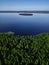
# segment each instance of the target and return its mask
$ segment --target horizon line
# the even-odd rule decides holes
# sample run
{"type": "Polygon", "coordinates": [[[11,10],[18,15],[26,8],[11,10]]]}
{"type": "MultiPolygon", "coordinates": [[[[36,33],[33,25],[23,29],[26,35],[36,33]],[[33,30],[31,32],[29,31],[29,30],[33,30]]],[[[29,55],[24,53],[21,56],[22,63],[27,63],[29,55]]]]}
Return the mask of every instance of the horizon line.
{"type": "Polygon", "coordinates": [[[22,11],[18,10],[15,11],[11,10],[3,10],[5,11],[0,11],[0,13],[49,13],[49,11],[43,10],[32,10],[34,11],[30,10],[32,11],[27,10],[29,11],[25,10],[20,10],[22,11]]]}

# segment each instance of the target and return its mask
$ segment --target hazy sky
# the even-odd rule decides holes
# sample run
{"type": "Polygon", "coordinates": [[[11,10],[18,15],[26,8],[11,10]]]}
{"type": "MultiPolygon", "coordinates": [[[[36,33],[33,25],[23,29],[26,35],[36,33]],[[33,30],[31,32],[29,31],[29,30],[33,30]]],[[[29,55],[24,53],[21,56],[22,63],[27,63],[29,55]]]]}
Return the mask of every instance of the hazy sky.
{"type": "Polygon", "coordinates": [[[49,0],[0,0],[0,10],[49,10],[49,0]]]}

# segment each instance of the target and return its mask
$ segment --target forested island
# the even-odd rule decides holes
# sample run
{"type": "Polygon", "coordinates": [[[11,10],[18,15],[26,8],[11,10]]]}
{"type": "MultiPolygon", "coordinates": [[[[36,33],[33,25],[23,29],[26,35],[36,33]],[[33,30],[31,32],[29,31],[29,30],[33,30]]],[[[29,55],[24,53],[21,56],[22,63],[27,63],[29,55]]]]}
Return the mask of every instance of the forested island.
{"type": "Polygon", "coordinates": [[[21,13],[18,15],[27,16],[32,16],[34,14],[26,13],[21,13]]]}
{"type": "Polygon", "coordinates": [[[18,35],[14,36],[14,34],[10,32],[11,33],[7,32],[9,33],[1,33],[0,36],[0,65],[49,65],[49,33],[43,33],[35,35],[31,36],[33,35],[28,36],[30,35],[26,36],[20,36],[18,35]]]}

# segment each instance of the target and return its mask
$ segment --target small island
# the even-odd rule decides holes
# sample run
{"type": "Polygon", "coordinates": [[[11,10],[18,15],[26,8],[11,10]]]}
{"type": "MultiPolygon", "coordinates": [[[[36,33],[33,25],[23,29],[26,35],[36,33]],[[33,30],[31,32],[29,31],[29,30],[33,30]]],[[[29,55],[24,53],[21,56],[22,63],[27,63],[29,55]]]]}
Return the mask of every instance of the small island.
{"type": "Polygon", "coordinates": [[[21,13],[18,15],[27,16],[32,16],[34,14],[30,13],[21,13]]]}

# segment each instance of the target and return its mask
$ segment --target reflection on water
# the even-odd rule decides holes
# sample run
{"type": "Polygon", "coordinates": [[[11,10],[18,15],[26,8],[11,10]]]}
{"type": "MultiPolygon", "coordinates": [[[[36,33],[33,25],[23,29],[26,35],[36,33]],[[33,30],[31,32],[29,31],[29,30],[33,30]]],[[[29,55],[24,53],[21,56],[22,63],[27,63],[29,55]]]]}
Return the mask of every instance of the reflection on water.
{"type": "Polygon", "coordinates": [[[45,32],[49,32],[49,14],[35,14],[32,16],[20,16],[19,14],[13,13],[0,13],[0,32],[6,32],[10,31],[14,32],[18,35],[31,35],[45,32]]]}

